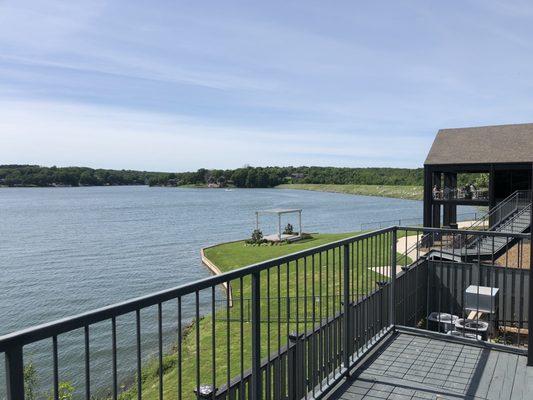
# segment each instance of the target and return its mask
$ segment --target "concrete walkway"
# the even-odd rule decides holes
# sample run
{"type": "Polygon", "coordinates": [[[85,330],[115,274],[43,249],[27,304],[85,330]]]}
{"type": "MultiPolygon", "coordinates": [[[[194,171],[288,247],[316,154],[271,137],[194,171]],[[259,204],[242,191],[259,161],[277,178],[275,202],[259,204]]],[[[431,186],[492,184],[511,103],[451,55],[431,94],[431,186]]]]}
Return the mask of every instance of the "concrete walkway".
{"type": "MultiPolygon", "coordinates": [[[[423,236],[420,232],[417,236],[416,234],[402,237],[397,240],[397,253],[405,255],[407,248],[407,255],[413,262],[419,257],[423,256],[427,254],[427,250],[421,248],[417,249],[415,245],[419,239],[423,236]]],[[[383,267],[371,268],[373,271],[378,272],[390,277],[390,266],[385,266],[383,267]]],[[[463,221],[458,223],[458,228],[461,229],[469,228],[475,221],[463,221]]],[[[400,259],[397,265],[396,272],[397,273],[401,272],[403,264],[400,259]]]]}
{"type": "MultiPolygon", "coordinates": [[[[407,246],[407,255],[410,259],[414,261],[417,257],[417,250],[414,246],[417,242],[417,235],[412,235],[404,237],[397,239],[397,253],[404,255],[406,251],[406,244],[407,246]]],[[[375,267],[369,268],[373,271],[381,274],[390,278],[391,274],[391,266],[381,266],[379,267],[375,267]]],[[[404,264],[402,259],[399,259],[397,264],[396,271],[397,274],[402,271],[402,267],[404,264]]],[[[418,255],[419,257],[427,253],[419,249],[418,255]]],[[[418,239],[420,239],[421,235],[418,235],[418,239]]]]}

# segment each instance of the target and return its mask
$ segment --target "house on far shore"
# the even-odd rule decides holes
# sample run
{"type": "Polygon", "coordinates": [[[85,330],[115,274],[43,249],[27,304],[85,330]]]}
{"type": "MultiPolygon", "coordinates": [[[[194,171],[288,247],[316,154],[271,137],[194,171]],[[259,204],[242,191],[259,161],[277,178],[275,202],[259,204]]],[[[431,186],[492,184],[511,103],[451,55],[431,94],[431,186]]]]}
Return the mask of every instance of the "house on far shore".
{"type": "Polygon", "coordinates": [[[295,179],[301,179],[305,178],[305,174],[303,173],[292,173],[290,176],[290,178],[295,179]]]}
{"type": "Polygon", "coordinates": [[[522,124],[444,129],[439,130],[424,164],[424,227],[457,227],[457,205],[487,206],[489,211],[488,219],[489,229],[497,229],[498,225],[510,221],[507,217],[520,214],[522,220],[527,220],[527,229],[529,228],[531,211],[531,195],[533,172],[533,123],[522,124]],[[488,174],[488,190],[477,188],[471,184],[458,188],[458,174],[483,174],[488,174]]]}
{"type": "Polygon", "coordinates": [[[207,187],[210,188],[223,188],[227,186],[227,184],[226,180],[224,176],[222,176],[217,179],[213,178],[215,177],[210,177],[207,182],[207,187]]]}

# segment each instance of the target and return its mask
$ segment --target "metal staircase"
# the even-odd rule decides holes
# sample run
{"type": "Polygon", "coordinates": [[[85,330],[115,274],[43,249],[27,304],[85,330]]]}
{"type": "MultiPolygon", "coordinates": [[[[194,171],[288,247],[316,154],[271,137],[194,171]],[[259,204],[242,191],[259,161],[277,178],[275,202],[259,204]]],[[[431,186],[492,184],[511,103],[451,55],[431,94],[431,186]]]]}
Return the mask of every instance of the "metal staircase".
{"type": "MultiPolygon", "coordinates": [[[[531,213],[531,191],[516,191],[472,224],[468,229],[471,230],[484,230],[509,233],[523,233],[530,229],[531,213]]],[[[501,237],[483,237],[466,235],[464,239],[463,245],[465,253],[471,255],[477,254],[481,256],[496,255],[504,249],[513,244],[508,242],[508,239],[501,237]]]]}
{"type": "MultiPolygon", "coordinates": [[[[454,234],[451,239],[444,237],[437,239],[432,232],[424,234],[415,244],[405,251],[407,255],[418,253],[417,249],[425,250],[426,254],[431,255],[433,246],[427,247],[427,242],[437,240],[440,253],[449,255],[452,260],[479,256],[486,257],[494,257],[499,255],[514,244],[504,237],[492,237],[469,234],[454,234]]],[[[532,196],[531,191],[516,191],[479,218],[463,230],[484,231],[490,231],[506,233],[523,233],[530,230],[530,222],[532,206],[532,196]]]]}
{"type": "MultiPolygon", "coordinates": [[[[531,204],[526,206],[526,207],[515,213],[493,229],[492,230],[494,231],[510,233],[523,233],[530,229],[531,209],[531,204]]],[[[479,243],[475,243],[470,247],[476,250],[479,245],[479,253],[484,255],[491,254],[496,254],[506,247],[509,246],[508,239],[501,237],[484,237],[479,239],[479,243]]]]}
{"type": "Polygon", "coordinates": [[[527,208],[531,203],[531,191],[524,191],[520,190],[513,193],[475,221],[469,227],[465,228],[471,230],[473,229],[478,230],[496,230],[514,216],[525,208],[527,208]]]}

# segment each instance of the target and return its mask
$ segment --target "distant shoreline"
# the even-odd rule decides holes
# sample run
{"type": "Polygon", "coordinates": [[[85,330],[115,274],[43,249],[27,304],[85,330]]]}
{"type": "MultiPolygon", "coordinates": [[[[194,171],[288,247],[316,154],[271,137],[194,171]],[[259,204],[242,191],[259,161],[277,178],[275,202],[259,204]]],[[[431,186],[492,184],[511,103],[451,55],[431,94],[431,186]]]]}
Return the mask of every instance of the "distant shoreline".
{"type": "Polygon", "coordinates": [[[132,184],[123,184],[101,185],[15,185],[9,186],[11,185],[0,185],[0,189],[7,188],[73,188],[96,187],[116,187],[139,186],[150,186],[146,184],[136,184],[130,183],[132,184]]]}
{"type": "Polygon", "coordinates": [[[349,184],[345,185],[333,184],[283,184],[275,187],[281,189],[304,190],[325,192],[357,195],[372,196],[413,200],[423,200],[423,186],[391,185],[361,185],[349,184]]]}
{"type": "MultiPolygon", "coordinates": [[[[422,200],[423,192],[423,187],[419,186],[387,185],[360,185],[314,184],[284,184],[273,187],[261,188],[248,188],[251,189],[278,189],[301,190],[314,191],[332,193],[379,197],[394,198],[409,200],[422,200]]],[[[0,189],[13,188],[47,188],[54,189],[75,188],[98,187],[123,187],[136,186],[183,189],[219,189],[224,190],[237,188],[235,186],[215,187],[211,187],[207,184],[171,185],[159,185],[137,184],[130,184],[85,185],[48,185],[44,186],[34,185],[16,185],[12,186],[4,185],[0,185],[0,189]]]]}

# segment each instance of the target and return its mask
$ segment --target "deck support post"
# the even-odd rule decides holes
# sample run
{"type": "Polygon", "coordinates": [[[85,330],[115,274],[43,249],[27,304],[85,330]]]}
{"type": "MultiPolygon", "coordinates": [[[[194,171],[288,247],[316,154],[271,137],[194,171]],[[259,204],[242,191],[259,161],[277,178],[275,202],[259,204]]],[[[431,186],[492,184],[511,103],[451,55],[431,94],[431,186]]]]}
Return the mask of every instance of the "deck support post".
{"type": "Polygon", "coordinates": [[[431,217],[432,203],[432,184],[431,180],[432,174],[429,166],[424,166],[424,199],[423,208],[424,206],[423,225],[425,227],[431,227],[432,215],[431,217]]]}
{"type": "MultiPolygon", "coordinates": [[[[495,189],[495,169],[494,164],[490,164],[489,177],[489,212],[496,206],[495,189]]],[[[490,215],[488,223],[491,227],[494,221],[494,216],[490,215]]]]}
{"type": "MultiPolygon", "coordinates": [[[[442,175],[444,175],[444,188],[443,192],[444,196],[444,200],[450,200],[450,199],[457,188],[457,173],[446,172],[442,175]]],[[[443,208],[443,226],[449,227],[457,223],[457,206],[455,203],[447,202],[443,208]]]]}
{"type": "MultiPolygon", "coordinates": [[[[441,205],[432,201],[432,219],[431,226],[437,228],[441,228],[441,205]]],[[[432,179],[431,190],[433,190],[434,184],[442,194],[442,172],[432,172],[432,179]]]]}

